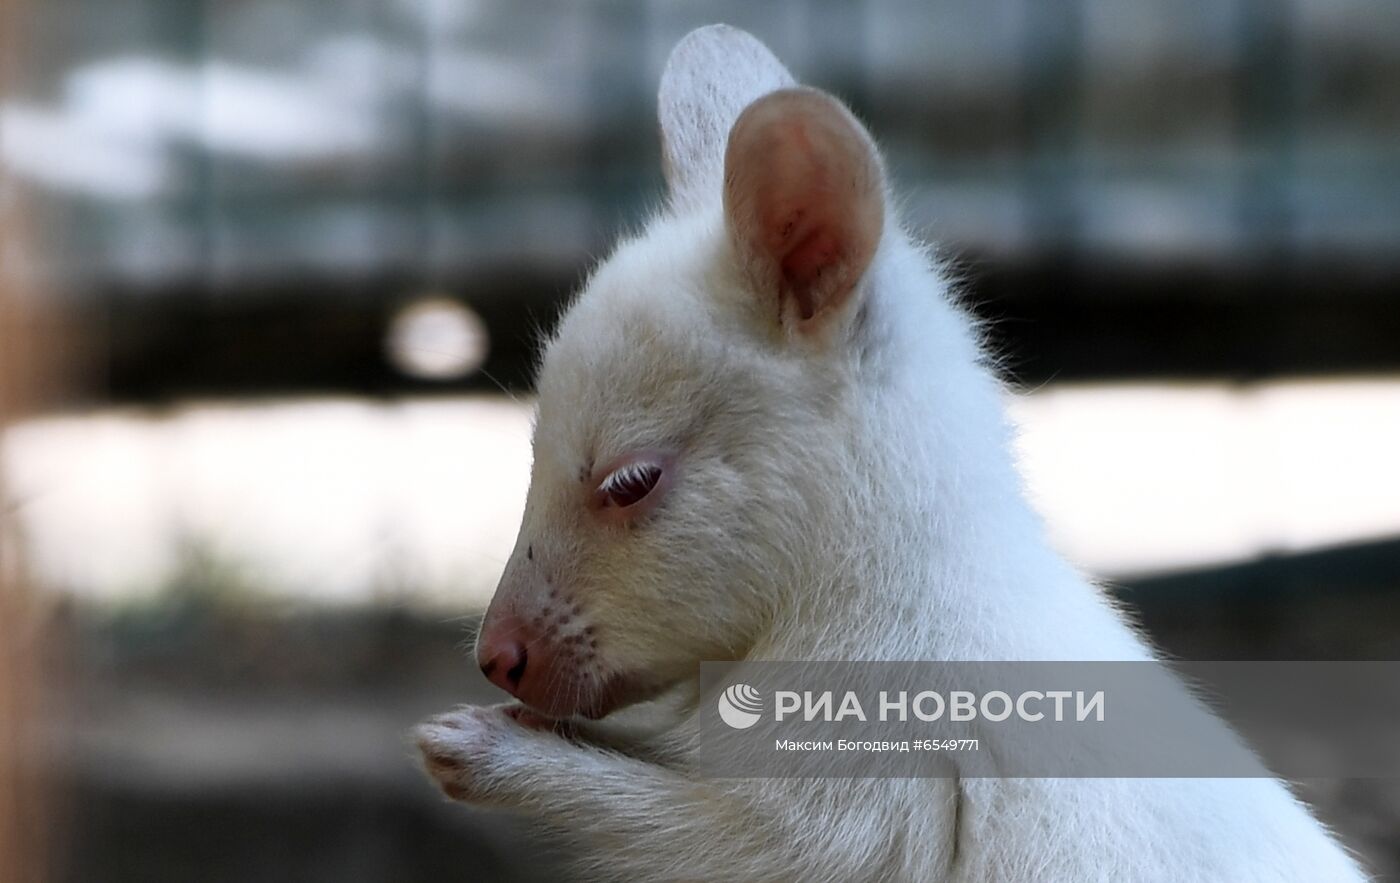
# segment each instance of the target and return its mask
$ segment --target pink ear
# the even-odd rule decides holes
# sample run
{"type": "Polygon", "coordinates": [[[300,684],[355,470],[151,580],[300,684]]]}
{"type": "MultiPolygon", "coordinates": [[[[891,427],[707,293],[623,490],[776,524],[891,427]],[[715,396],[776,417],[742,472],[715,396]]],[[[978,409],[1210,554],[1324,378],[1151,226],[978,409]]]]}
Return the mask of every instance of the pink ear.
{"type": "Polygon", "coordinates": [[[806,330],[839,313],[856,290],[878,247],[884,220],[884,178],[876,149],[860,125],[837,100],[817,90],[797,88],[777,91],[754,102],[739,117],[731,131],[726,152],[724,204],[730,235],[758,289],[775,297],[779,318],[806,330]]]}

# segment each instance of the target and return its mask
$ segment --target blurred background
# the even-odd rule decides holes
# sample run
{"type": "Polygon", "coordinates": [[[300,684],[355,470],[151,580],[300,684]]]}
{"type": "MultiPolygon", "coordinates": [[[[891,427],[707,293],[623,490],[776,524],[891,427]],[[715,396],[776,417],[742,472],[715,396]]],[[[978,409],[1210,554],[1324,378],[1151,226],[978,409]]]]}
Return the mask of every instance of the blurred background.
{"type": "MultiPolygon", "coordinates": [[[[1388,0],[1115,0],[672,2],[417,0],[11,0],[0,5],[0,404],[5,505],[0,710],[38,724],[0,772],[0,809],[29,825],[0,830],[41,858],[49,879],[80,881],[553,879],[552,845],[513,820],[444,805],[416,771],[403,733],[417,718],[464,701],[492,701],[467,648],[513,540],[527,482],[531,369],[539,333],[618,234],[637,227],[662,196],[653,96],[668,49],[693,26],[723,20],[755,32],[804,80],[845,97],[883,143],[909,225],[937,243],[1006,363],[1028,485],[1064,552],[1108,584],[1171,655],[1199,659],[1385,659],[1400,650],[1400,6],[1388,0]],[[4,688],[39,667],[43,689],[4,688]]],[[[1298,786],[1383,879],[1400,881],[1400,785],[1394,780],[1303,782],[1298,786]]]]}

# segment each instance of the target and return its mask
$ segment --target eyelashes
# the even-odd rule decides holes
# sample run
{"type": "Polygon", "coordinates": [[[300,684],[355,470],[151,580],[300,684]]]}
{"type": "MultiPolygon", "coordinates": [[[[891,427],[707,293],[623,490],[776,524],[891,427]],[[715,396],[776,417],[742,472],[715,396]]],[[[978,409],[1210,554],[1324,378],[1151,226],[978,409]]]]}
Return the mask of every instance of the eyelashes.
{"type": "Polygon", "coordinates": [[[667,496],[676,479],[678,457],[675,452],[667,449],[643,448],[631,451],[608,462],[606,466],[593,472],[592,490],[586,504],[595,516],[606,522],[629,525],[652,513],[667,496]]]}
{"type": "Polygon", "coordinates": [[[627,509],[640,503],[650,496],[660,482],[665,470],[660,463],[642,460],[628,463],[616,469],[604,478],[597,488],[598,501],[602,508],[627,509]]]}

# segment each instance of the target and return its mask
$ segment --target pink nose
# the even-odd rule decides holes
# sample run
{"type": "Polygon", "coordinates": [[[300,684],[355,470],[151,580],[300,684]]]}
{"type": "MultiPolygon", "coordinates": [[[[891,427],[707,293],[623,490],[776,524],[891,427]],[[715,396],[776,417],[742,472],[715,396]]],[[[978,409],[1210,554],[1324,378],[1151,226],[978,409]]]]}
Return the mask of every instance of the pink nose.
{"type": "Polygon", "coordinates": [[[559,637],[557,623],[542,631],[513,612],[503,610],[488,613],[478,638],[477,661],[488,680],[535,710],[552,717],[565,717],[580,711],[582,702],[592,699],[592,690],[597,680],[581,674],[580,660],[576,651],[578,636],[572,642],[559,637]]]}
{"type": "Polygon", "coordinates": [[[477,649],[477,659],[483,673],[493,684],[519,698],[522,683],[525,677],[528,660],[528,653],[519,624],[514,622],[500,622],[495,627],[483,631],[479,639],[477,649]]]}

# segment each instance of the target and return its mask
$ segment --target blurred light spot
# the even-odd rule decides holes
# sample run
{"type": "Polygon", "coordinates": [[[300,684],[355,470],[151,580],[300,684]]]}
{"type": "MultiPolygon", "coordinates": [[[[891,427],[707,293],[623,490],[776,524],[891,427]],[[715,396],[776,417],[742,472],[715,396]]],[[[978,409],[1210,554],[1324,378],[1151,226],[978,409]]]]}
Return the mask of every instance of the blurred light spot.
{"type": "Polygon", "coordinates": [[[104,128],[95,121],[55,110],[20,104],[0,105],[0,164],[14,174],[50,187],[114,199],[135,199],[151,196],[166,182],[168,170],[165,158],[143,141],[123,137],[104,128]]]}
{"type": "Polygon", "coordinates": [[[1400,471],[1394,459],[1400,448],[1400,381],[1376,380],[1295,381],[1245,386],[1221,384],[1058,385],[1014,400],[1010,409],[1020,428],[1021,466],[1032,498],[1046,518],[1053,540],[1073,561],[1097,573],[1118,576],[1192,568],[1400,535],[1400,471]]]}
{"type": "Polygon", "coordinates": [[[340,84],[320,82],[303,72],[270,72],[211,61],[199,72],[208,96],[203,112],[199,134],[211,149],[267,159],[309,161],[359,154],[374,149],[382,133],[373,114],[340,84]]]}
{"type": "MultiPolygon", "coordinates": [[[[347,75],[342,57],[355,47],[329,42],[317,46],[312,61],[299,70],[275,71],[214,60],[199,65],[179,64],[154,57],[127,55],[106,58],[74,69],[66,78],[60,104],[45,106],[16,103],[0,104],[0,158],[14,173],[50,187],[120,200],[148,197],[170,184],[179,148],[192,141],[213,151],[272,161],[318,162],[370,152],[379,146],[384,128],[376,109],[396,87],[402,94],[404,76],[391,77],[392,84],[369,87],[347,75]]],[[[366,61],[367,52],[361,50],[355,60],[366,61]]]]}
{"type": "MultiPolygon", "coordinates": [[[[465,397],[383,403],[329,399],[198,405],[167,415],[116,409],[36,419],[12,426],[1,441],[7,482],[33,571],[44,584],[114,602],[172,585],[180,572],[182,543],[192,541],[272,594],[358,603],[380,598],[469,610],[488,600],[514,542],[530,477],[531,404],[497,397],[465,397]]],[[[1024,474],[1055,543],[1074,563],[1097,575],[1113,577],[1242,561],[1268,552],[1295,551],[1400,535],[1400,379],[1234,385],[1062,385],[1012,398],[1024,474]]]]}
{"type": "Polygon", "coordinates": [[[494,589],[520,523],[530,469],[530,407],[500,398],[472,397],[378,404],[344,399],[285,400],[247,404],[201,404],[165,416],[120,409],[34,420],[10,427],[1,439],[7,482],[32,570],[42,584],[97,600],[115,601],[152,595],[179,583],[189,544],[270,595],[350,603],[409,600],[461,610],[483,605],[494,589]]]}
{"type": "Polygon", "coordinates": [[[489,349],[489,338],[485,326],[477,315],[464,305],[444,297],[436,297],[415,302],[397,313],[392,320],[386,343],[389,358],[396,368],[408,376],[428,380],[450,380],[467,376],[479,369],[484,362],[489,349]]]}

